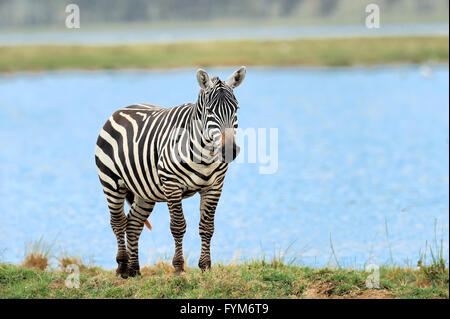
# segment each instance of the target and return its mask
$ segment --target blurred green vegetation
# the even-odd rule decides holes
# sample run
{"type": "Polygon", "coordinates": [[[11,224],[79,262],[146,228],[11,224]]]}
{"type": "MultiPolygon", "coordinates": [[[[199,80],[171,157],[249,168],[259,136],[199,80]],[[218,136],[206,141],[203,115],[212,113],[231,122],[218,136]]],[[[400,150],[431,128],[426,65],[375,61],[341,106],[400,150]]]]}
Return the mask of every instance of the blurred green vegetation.
{"type": "Polygon", "coordinates": [[[138,69],[223,66],[247,65],[268,66],[341,66],[432,62],[448,63],[449,55],[449,36],[418,37],[392,37],[282,40],[252,40],[188,43],[99,46],[77,46],[51,45],[29,46],[0,46],[0,72],[53,70],[58,69],[111,69],[134,68],[138,69]]]}

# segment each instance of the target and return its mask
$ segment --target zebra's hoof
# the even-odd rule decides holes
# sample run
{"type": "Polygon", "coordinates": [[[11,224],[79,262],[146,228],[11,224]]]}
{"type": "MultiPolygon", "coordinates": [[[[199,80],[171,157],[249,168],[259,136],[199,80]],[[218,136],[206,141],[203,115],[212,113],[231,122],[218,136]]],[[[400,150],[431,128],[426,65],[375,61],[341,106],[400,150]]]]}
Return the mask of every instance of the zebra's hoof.
{"type": "Polygon", "coordinates": [[[134,277],[139,276],[141,275],[140,270],[138,265],[137,269],[136,267],[132,267],[130,268],[128,273],[129,277],[134,277]]]}
{"type": "Polygon", "coordinates": [[[175,268],[175,274],[177,275],[181,275],[181,276],[185,275],[185,270],[183,268],[179,269],[175,268]]]}
{"type": "Polygon", "coordinates": [[[176,259],[175,257],[172,261],[172,264],[175,270],[175,273],[179,274],[180,273],[184,272],[184,259],[180,258],[176,259]]]}
{"type": "Polygon", "coordinates": [[[128,263],[120,263],[119,262],[118,267],[116,270],[116,275],[118,276],[120,275],[123,279],[127,279],[128,277],[129,271],[128,267],[128,263]]]}
{"type": "Polygon", "coordinates": [[[121,278],[126,279],[128,278],[128,270],[126,266],[124,267],[120,265],[119,266],[116,271],[116,276],[120,276],[121,278]]]}
{"type": "Polygon", "coordinates": [[[182,263],[181,265],[177,264],[175,266],[174,264],[175,273],[177,274],[181,274],[185,272],[184,267],[184,266],[182,263]]]}
{"type": "Polygon", "coordinates": [[[203,272],[210,269],[211,267],[211,261],[210,260],[206,261],[199,262],[198,267],[199,265],[199,267],[202,271],[203,272]]]}

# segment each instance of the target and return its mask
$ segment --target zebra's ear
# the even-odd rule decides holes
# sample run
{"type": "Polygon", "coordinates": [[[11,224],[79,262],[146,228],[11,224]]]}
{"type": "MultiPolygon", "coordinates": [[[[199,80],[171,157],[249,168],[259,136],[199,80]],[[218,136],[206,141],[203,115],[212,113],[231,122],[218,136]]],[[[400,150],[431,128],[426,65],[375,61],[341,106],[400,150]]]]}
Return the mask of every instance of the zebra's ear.
{"type": "Polygon", "coordinates": [[[246,68],[247,67],[243,66],[236,71],[225,81],[227,85],[234,89],[242,83],[245,77],[246,73],[246,68]]]}
{"type": "Polygon", "coordinates": [[[209,88],[213,86],[213,84],[208,73],[204,70],[202,69],[198,69],[197,72],[197,80],[199,84],[200,88],[204,89],[202,90],[206,90],[209,88]]]}

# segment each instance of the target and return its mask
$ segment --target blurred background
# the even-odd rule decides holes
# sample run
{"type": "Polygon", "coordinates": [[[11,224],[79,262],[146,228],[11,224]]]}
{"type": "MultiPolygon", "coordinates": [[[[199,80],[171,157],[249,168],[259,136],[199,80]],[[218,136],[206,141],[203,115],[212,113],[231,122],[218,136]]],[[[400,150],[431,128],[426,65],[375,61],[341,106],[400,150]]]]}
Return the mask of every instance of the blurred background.
{"type": "MultiPolygon", "coordinates": [[[[242,64],[248,67],[245,82],[234,91],[240,104],[238,116],[240,128],[278,128],[277,171],[273,174],[260,174],[261,163],[236,162],[230,165],[221,199],[216,214],[216,228],[212,243],[212,261],[248,260],[281,255],[288,262],[318,267],[328,265],[360,268],[369,263],[414,266],[429,248],[441,249],[448,261],[449,211],[449,145],[448,0],[380,0],[376,1],[326,0],[227,1],[199,0],[108,1],[0,0],[0,262],[21,263],[28,245],[39,240],[52,248],[52,257],[64,255],[77,256],[108,269],[115,268],[116,241],[109,224],[109,214],[97,175],[94,159],[95,142],[102,125],[116,109],[135,103],[150,103],[168,107],[196,101],[199,88],[195,78],[196,68],[201,67],[224,79],[242,64]],[[80,12],[80,28],[67,28],[65,6],[70,3],[78,4],[80,12]],[[366,7],[370,2],[379,6],[380,28],[368,28],[366,7]]],[[[154,231],[144,230],[140,240],[141,266],[173,255],[173,243],[166,204],[156,205],[150,219],[154,231]]],[[[183,202],[188,228],[183,242],[188,264],[196,265],[200,251],[198,195],[183,202]]]]}
{"type": "Polygon", "coordinates": [[[32,0],[1,0],[0,5],[0,26],[4,32],[0,33],[0,44],[62,43],[103,44],[135,43],[248,38],[285,38],[341,36],[356,35],[421,34],[448,34],[448,17],[449,3],[445,0],[380,0],[376,1],[360,0],[356,1],[346,0],[250,0],[242,1],[188,0],[184,1],[144,0],[121,1],[117,0],[78,1],[32,0]],[[81,28],[72,33],[63,27],[66,19],[65,8],[69,3],[77,3],[81,12],[81,28]],[[382,11],[381,18],[382,27],[375,32],[366,28],[364,23],[367,15],[365,8],[370,3],[377,3],[382,11]],[[17,33],[8,33],[15,31],[25,31],[17,33]]]}
{"type": "Polygon", "coordinates": [[[447,22],[449,3],[444,0],[381,0],[372,2],[363,0],[356,1],[342,0],[279,0],[275,1],[263,0],[248,0],[244,1],[232,0],[225,1],[203,0],[187,0],[183,1],[169,0],[133,0],[129,1],[107,0],[87,1],[89,0],[69,1],[41,0],[37,1],[29,0],[19,0],[13,1],[1,0],[0,27],[9,29],[18,28],[52,27],[57,28],[65,21],[65,17],[55,13],[63,12],[67,4],[74,3],[78,5],[83,13],[83,23],[87,26],[122,25],[129,27],[137,25],[167,24],[165,25],[212,23],[213,25],[236,26],[236,24],[272,23],[311,24],[328,24],[332,23],[347,24],[358,24],[365,20],[365,8],[367,4],[374,3],[378,4],[383,10],[383,21],[387,23],[424,23],[447,22]]]}

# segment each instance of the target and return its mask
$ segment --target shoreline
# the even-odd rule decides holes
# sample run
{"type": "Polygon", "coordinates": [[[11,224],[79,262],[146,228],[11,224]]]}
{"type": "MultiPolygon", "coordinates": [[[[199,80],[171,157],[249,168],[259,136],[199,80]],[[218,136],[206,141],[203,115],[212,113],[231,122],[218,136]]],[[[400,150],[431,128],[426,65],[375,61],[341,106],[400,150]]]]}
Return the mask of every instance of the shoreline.
{"type": "MultiPolygon", "coordinates": [[[[398,69],[426,67],[435,68],[449,68],[449,61],[444,62],[424,61],[425,62],[413,63],[402,63],[402,62],[387,64],[372,64],[368,65],[362,64],[358,64],[347,66],[334,66],[330,67],[323,65],[314,66],[302,65],[294,65],[290,66],[282,65],[252,65],[250,69],[259,70],[285,70],[311,71],[350,70],[360,71],[378,70],[388,68],[398,68],[398,69]]],[[[187,66],[185,67],[161,68],[129,68],[107,69],[101,69],[65,68],[60,69],[38,70],[3,71],[0,71],[0,77],[29,76],[36,76],[44,74],[58,75],[71,74],[84,74],[115,73],[154,73],[169,72],[194,71],[199,67],[195,66],[187,66]]],[[[233,69],[237,66],[223,65],[217,65],[208,67],[209,70],[220,69],[233,69]]]]}

